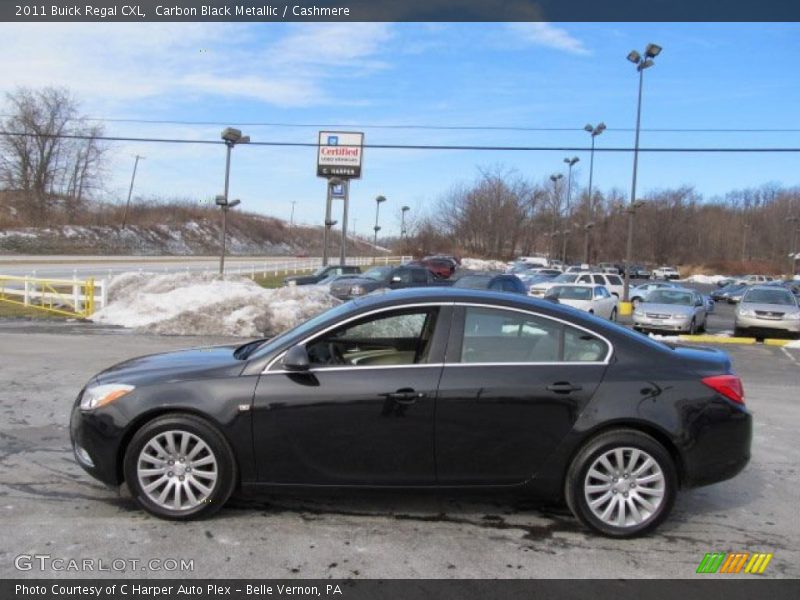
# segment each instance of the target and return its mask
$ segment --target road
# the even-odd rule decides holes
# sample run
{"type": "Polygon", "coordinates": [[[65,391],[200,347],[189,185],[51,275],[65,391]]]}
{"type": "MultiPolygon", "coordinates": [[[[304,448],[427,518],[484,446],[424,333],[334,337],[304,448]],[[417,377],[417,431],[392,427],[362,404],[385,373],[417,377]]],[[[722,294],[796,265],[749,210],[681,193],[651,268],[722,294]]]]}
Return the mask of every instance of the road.
{"type": "Polygon", "coordinates": [[[0,548],[0,577],[80,577],[84,573],[14,570],[16,555],[40,553],[62,558],[193,559],[193,572],[133,571],[88,574],[92,577],[215,577],[282,578],[286,577],[443,578],[633,578],[642,577],[693,578],[700,561],[708,551],[774,552],[774,557],[764,577],[800,577],[800,522],[797,518],[800,406],[796,401],[800,377],[800,352],[759,345],[725,347],[743,379],[755,423],[752,463],[734,480],[680,493],[672,516],[653,536],[622,542],[598,537],[581,528],[563,508],[531,505],[511,497],[408,493],[286,495],[236,500],[210,520],[185,523],[165,522],[142,513],[125,493],[121,496],[92,480],[75,463],[68,440],[68,419],[74,396],[93,373],[109,365],[137,355],[200,344],[223,343],[225,339],[158,337],[71,323],[45,325],[20,321],[0,323],[0,370],[4,384],[0,390],[0,505],[4,535],[0,548]]]}

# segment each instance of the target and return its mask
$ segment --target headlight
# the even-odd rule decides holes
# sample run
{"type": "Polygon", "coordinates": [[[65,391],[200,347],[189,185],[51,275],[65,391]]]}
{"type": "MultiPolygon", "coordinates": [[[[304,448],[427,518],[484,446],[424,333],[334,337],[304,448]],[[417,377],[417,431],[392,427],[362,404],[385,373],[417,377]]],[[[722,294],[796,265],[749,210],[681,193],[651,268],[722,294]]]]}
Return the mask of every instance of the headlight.
{"type": "Polygon", "coordinates": [[[353,285],[350,290],[350,294],[354,296],[362,295],[366,292],[365,291],[364,287],[360,285],[353,285]]]}
{"type": "Polygon", "coordinates": [[[108,404],[127,394],[135,388],[135,386],[123,384],[107,384],[89,387],[85,390],[81,399],[80,406],[82,410],[92,410],[108,404]]]}
{"type": "Polygon", "coordinates": [[[633,311],[633,315],[638,317],[642,317],[645,316],[645,312],[642,310],[637,308],[633,311]]]}
{"type": "Polygon", "coordinates": [[[739,316],[746,317],[755,317],[756,315],[754,310],[748,309],[742,309],[738,311],[739,316]]]}
{"type": "Polygon", "coordinates": [[[784,319],[791,320],[800,320],[800,312],[796,312],[794,313],[785,313],[784,315],[784,319]]]}
{"type": "Polygon", "coordinates": [[[296,280],[290,280],[287,282],[287,286],[296,286],[297,284],[296,280]]]}

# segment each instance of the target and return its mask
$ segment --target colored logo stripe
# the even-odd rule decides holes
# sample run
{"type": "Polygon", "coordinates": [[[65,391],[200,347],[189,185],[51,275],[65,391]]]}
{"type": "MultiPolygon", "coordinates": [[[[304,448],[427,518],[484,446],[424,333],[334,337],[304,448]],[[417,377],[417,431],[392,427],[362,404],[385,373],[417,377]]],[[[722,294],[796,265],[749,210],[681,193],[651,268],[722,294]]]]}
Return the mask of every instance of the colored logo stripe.
{"type": "Polygon", "coordinates": [[[753,555],[753,556],[745,569],[745,573],[757,574],[763,573],[774,555],[771,553],[766,554],[762,553],[758,553],[753,555]]]}
{"type": "Polygon", "coordinates": [[[716,573],[727,574],[739,574],[744,567],[744,573],[753,574],[762,574],[773,557],[773,553],[757,553],[751,554],[747,552],[728,553],[720,552],[714,552],[712,553],[706,553],[696,571],[697,573],[710,574],[716,573]]]}

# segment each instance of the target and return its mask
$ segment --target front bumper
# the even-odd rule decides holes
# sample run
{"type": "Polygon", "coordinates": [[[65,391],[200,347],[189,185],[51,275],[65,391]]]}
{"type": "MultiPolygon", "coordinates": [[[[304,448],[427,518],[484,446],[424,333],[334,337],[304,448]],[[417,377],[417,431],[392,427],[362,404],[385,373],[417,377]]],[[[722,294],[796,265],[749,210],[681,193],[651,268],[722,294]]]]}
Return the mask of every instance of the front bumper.
{"type": "Polygon", "coordinates": [[[647,330],[658,330],[669,331],[686,332],[690,330],[691,318],[687,317],[662,319],[658,319],[645,316],[639,317],[634,315],[633,322],[633,328],[647,330]]]}
{"type": "Polygon", "coordinates": [[[95,412],[81,411],[77,402],[72,410],[70,422],[70,435],[73,452],[77,462],[86,472],[106,485],[113,487],[119,486],[122,481],[122,475],[118,459],[119,450],[121,446],[120,430],[109,415],[95,412]]]}
{"type": "Polygon", "coordinates": [[[796,334],[800,334],[800,320],[776,319],[769,319],[758,317],[747,317],[736,315],[735,322],[735,327],[739,329],[745,329],[779,331],[796,334]]]}

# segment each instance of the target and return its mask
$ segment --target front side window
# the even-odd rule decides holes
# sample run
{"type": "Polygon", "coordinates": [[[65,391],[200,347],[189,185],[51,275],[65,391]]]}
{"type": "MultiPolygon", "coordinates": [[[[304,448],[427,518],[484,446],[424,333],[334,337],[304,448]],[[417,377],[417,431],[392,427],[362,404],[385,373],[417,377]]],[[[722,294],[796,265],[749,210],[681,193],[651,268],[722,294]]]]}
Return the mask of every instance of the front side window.
{"type": "Polygon", "coordinates": [[[333,330],[309,342],[306,347],[312,365],[316,367],[333,366],[389,366],[427,363],[438,307],[427,308],[384,312],[361,319],[333,330]]]}
{"type": "Polygon", "coordinates": [[[606,342],[589,333],[547,318],[514,311],[486,308],[466,307],[460,362],[465,364],[486,363],[547,363],[567,361],[572,362],[594,362],[603,361],[608,351],[606,342]]]}

